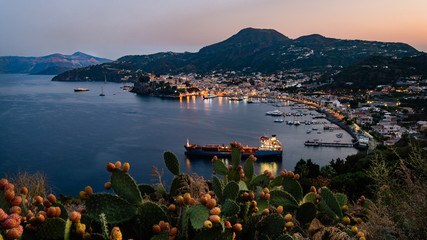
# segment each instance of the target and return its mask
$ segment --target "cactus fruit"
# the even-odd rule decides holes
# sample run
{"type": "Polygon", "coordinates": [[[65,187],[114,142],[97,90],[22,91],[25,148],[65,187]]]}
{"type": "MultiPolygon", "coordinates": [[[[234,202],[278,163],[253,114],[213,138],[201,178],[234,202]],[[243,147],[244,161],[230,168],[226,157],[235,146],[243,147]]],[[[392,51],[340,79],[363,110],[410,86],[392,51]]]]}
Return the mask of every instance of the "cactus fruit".
{"type": "Polygon", "coordinates": [[[221,219],[218,215],[211,215],[210,214],[209,219],[212,223],[219,223],[221,219]]]}
{"type": "Polygon", "coordinates": [[[69,219],[74,223],[76,223],[80,222],[81,218],[81,214],[75,211],[73,211],[70,215],[69,219]]]}
{"type": "Polygon", "coordinates": [[[292,215],[288,213],[288,214],[285,215],[284,218],[285,221],[288,222],[292,219],[292,215]]]}
{"type": "Polygon", "coordinates": [[[106,168],[107,171],[109,172],[113,172],[114,168],[115,170],[115,165],[112,163],[107,163],[106,168]]]}
{"type": "Polygon", "coordinates": [[[9,184],[9,183],[7,179],[4,178],[0,180],[0,190],[4,191],[4,187],[8,184],[9,184]]]}
{"type": "Polygon", "coordinates": [[[12,190],[5,190],[4,192],[4,196],[5,200],[10,201],[15,197],[15,192],[12,190]]]}
{"type": "Polygon", "coordinates": [[[211,199],[206,203],[206,207],[210,209],[214,208],[216,205],[217,204],[215,199],[211,199]]]}
{"type": "Polygon", "coordinates": [[[20,196],[15,196],[10,202],[11,205],[14,206],[18,206],[20,205],[22,201],[22,197],[20,196]]]}
{"type": "Polygon", "coordinates": [[[171,212],[175,212],[176,208],[175,204],[170,204],[168,208],[168,211],[171,212]]]}
{"type": "Polygon", "coordinates": [[[130,164],[127,162],[126,161],[123,165],[122,171],[126,173],[129,172],[130,168],[130,164]]]}
{"type": "Polygon", "coordinates": [[[292,228],[294,225],[294,223],[290,221],[288,222],[286,222],[285,227],[288,229],[292,228]]]}
{"type": "Polygon", "coordinates": [[[122,162],[118,161],[114,164],[116,169],[120,169],[122,164],[120,163],[122,162]]]}
{"type": "Polygon", "coordinates": [[[87,194],[83,191],[81,191],[79,192],[79,196],[82,200],[86,200],[87,198],[87,194]]]}
{"type": "Polygon", "coordinates": [[[6,234],[6,238],[9,239],[17,239],[21,237],[23,233],[23,228],[20,224],[20,226],[10,229],[6,234]]]}
{"type": "Polygon", "coordinates": [[[19,215],[21,215],[22,211],[22,209],[18,206],[14,206],[9,209],[9,214],[11,214],[15,213],[19,215]]]}
{"type": "Polygon", "coordinates": [[[159,234],[161,232],[161,228],[158,224],[154,224],[156,225],[153,225],[152,230],[154,234],[159,234]]]}
{"type": "Polygon", "coordinates": [[[234,224],[232,227],[233,231],[238,232],[242,231],[242,225],[238,223],[234,224]]]}
{"type": "Polygon", "coordinates": [[[206,220],[205,222],[204,220],[203,227],[208,229],[212,228],[212,222],[210,220],[206,220]]]}
{"type": "Polygon", "coordinates": [[[47,197],[47,198],[49,201],[49,202],[53,204],[54,203],[56,203],[56,199],[55,195],[51,194],[50,193],[47,197]]]}
{"type": "Polygon", "coordinates": [[[107,190],[110,190],[112,187],[111,182],[107,182],[104,184],[104,188],[107,190]]]}
{"type": "Polygon", "coordinates": [[[89,196],[93,194],[93,190],[90,186],[86,186],[85,189],[86,196],[87,195],[89,196]]]}
{"type": "Polygon", "coordinates": [[[111,231],[110,240],[122,240],[122,234],[119,228],[120,227],[114,227],[111,231]]]}
{"type": "Polygon", "coordinates": [[[211,215],[219,215],[221,213],[221,209],[219,207],[215,207],[211,209],[210,212],[211,215]]]}
{"type": "Polygon", "coordinates": [[[0,222],[3,222],[8,216],[4,211],[4,210],[0,208],[0,222]]]}
{"type": "Polygon", "coordinates": [[[177,159],[176,155],[171,152],[165,152],[163,156],[164,156],[164,161],[166,165],[166,166],[169,170],[169,171],[175,175],[180,175],[180,170],[178,158],[177,159]]]}
{"type": "Polygon", "coordinates": [[[350,223],[351,222],[349,217],[347,216],[346,216],[342,219],[344,223],[344,224],[349,225],[350,223]]]}

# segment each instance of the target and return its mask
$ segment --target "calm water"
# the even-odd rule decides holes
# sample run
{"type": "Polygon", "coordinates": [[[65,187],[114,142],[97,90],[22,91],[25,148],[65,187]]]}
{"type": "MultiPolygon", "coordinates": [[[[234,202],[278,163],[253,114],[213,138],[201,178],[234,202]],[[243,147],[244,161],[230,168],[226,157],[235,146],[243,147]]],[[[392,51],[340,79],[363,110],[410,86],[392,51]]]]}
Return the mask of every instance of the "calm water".
{"type": "MultiPolygon", "coordinates": [[[[343,158],[358,151],[352,148],[321,148],[305,147],[303,143],[307,140],[318,139],[334,141],[337,133],[345,133],[340,142],[351,142],[351,137],[345,132],[339,129],[332,132],[322,130],[323,125],[305,125],[295,126],[272,122],[274,117],[266,116],[264,112],[277,109],[287,112],[291,111],[289,106],[278,108],[266,103],[250,104],[243,102],[231,102],[226,98],[204,100],[199,97],[177,100],[138,96],[122,90],[119,83],[109,83],[75,82],[51,82],[52,76],[10,75],[0,75],[0,177],[14,174],[19,171],[42,171],[48,176],[49,182],[56,193],[75,195],[87,185],[91,185],[96,191],[102,191],[104,182],[110,180],[105,168],[106,163],[118,161],[129,162],[131,166],[130,173],[138,183],[150,183],[152,166],[165,169],[163,179],[169,184],[172,176],[165,167],[162,156],[164,151],[172,151],[179,157],[182,171],[189,173],[193,172],[211,179],[212,171],[210,160],[186,160],[184,145],[189,138],[190,143],[205,144],[227,144],[232,141],[240,142],[245,145],[258,146],[258,138],[265,134],[277,134],[285,149],[282,162],[274,163],[256,163],[257,171],[271,170],[280,172],[284,168],[293,169],[299,159],[311,159],[320,165],[325,165],[332,159],[343,158]],[[79,87],[89,88],[89,92],[74,93],[73,89],[79,87]],[[306,129],[319,128],[320,134],[315,131],[307,135],[306,129]],[[102,87],[106,97],[100,97],[102,87]]],[[[285,120],[300,120],[311,119],[309,115],[304,117],[286,117],[285,120]]]]}

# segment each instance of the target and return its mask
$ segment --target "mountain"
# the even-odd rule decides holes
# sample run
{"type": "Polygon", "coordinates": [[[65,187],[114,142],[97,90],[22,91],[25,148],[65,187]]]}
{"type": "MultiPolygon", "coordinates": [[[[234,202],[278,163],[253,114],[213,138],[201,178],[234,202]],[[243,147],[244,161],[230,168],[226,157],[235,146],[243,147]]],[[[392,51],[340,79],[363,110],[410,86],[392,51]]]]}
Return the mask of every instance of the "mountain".
{"type": "Polygon", "coordinates": [[[110,62],[113,60],[95,57],[81,52],[77,52],[71,55],[65,55],[57,53],[46,56],[40,57],[18,57],[12,56],[0,57],[0,73],[18,73],[41,74],[58,74],[66,71],[71,69],[85,67],[91,65],[100,64],[110,62]]]}
{"type": "Polygon", "coordinates": [[[382,56],[371,56],[361,61],[355,63],[343,69],[338,74],[331,76],[323,76],[320,80],[326,81],[331,78],[334,80],[332,85],[328,85],[328,88],[362,89],[375,89],[376,86],[381,85],[391,85],[395,84],[399,81],[417,75],[422,76],[423,79],[427,78],[427,54],[411,57],[407,57],[400,59],[382,56]]]}
{"type": "Polygon", "coordinates": [[[403,43],[391,43],[356,40],[345,40],[330,38],[317,34],[300,37],[296,39],[291,39],[272,29],[263,29],[245,28],[224,41],[204,47],[195,53],[186,52],[182,53],[165,52],[148,55],[137,55],[125,56],[112,63],[71,70],[57,76],[52,80],[64,81],[93,80],[103,80],[105,75],[111,81],[119,81],[124,77],[131,80],[138,77],[136,71],[160,74],[193,73],[206,73],[214,70],[231,71],[241,71],[247,73],[255,72],[274,73],[278,71],[299,68],[306,70],[322,70],[333,67],[337,68],[350,65],[371,55],[380,55],[400,58],[421,54],[415,48],[403,43]],[[101,73],[102,77],[96,74],[101,73]]]}

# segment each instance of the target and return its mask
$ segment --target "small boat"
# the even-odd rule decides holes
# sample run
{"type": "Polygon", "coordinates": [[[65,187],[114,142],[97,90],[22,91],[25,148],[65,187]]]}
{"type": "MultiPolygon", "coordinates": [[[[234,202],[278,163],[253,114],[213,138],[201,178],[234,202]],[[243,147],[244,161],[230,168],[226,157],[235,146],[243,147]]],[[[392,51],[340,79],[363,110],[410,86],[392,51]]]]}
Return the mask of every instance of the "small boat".
{"type": "MultiPolygon", "coordinates": [[[[263,136],[259,138],[260,143],[260,147],[249,147],[247,146],[242,148],[241,153],[241,157],[249,157],[251,154],[260,159],[265,158],[277,158],[281,159],[283,151],[282,149],[282,145],[279,140],[276,139],[276,135],[272,135],[272,137],[263,136]]],[[[199,156],[210,157],[217,156],[218,158],[225,157],[231,157],[232,151],[232,147],[228,146],[216,144],[209,144],[202,146],[193,144],[189,144],[189,142],[187,139],[187,144],[184,146],[186,150],[185,154],[191,156],[199,156]]]]}
{"type": "Polygon", "coordinates": [[[276,109],[276,110],[266,112],[266,115],[275,116],[282,116],[283,114],[283,112],[279,110],[276,109]]]}
{"type": "Polygon", "coordinates": [[[337,138],[342,138],[343,137],[343,133],[339,133],[337,134],[336,135],[337,138]]]}
{"type": "Polygon", "coordinates": [[[274,122],[278,123],[282,123],[285,121],[282,119],[275,119],[274,122]]]}
{"type": "Polygon", "coordinates": [[[80,92],[89,91],[89,89],[85,88],[78,88],[73,90],[75,91],[73,92],[80,92]]]}
{"type": "Polygon", "coordinates": [[[208,95],[203,95],[203,99],[208,99],[217,98],[218,96],[214,94],[206,94],[208,95]]]}
{"type": "Polygon", "coordinates": [[[300,125],[300,121],[294,121],[294,125],[300,125]]]}
{"type": "Polygon", "coordinates": [[[311,130],[309,129],[305,132],[308,134],[312,133],[311,132],[311,130]]]}
{"type": "Polygon", "coordinates": [[[244,98],[236,97],[232,97],[228,100],[233,101],[242,101],[243,99],[244,98]]]}

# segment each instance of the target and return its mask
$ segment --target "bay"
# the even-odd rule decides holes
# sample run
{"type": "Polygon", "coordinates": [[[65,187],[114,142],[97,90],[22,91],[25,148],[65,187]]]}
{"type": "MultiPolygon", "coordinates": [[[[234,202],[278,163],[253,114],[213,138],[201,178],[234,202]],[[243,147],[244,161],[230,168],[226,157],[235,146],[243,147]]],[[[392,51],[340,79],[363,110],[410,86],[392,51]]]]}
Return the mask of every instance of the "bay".
{"type": "MultiPolygon", "coordinates": [[[[51,82],[53,76],[0,74],[0,177],[11,176],[20,171],[36,172],[41,171],[46,174],[53,191],[58,194],[76,195],[88,185],[92,186],[96,192],[103,191],[103,183],[109,180],[109,175],[105,168],[106,163],[118,161],[129,162],[131,167],[130,174],[135,178],[136,182],[149,184],[153,181],[158,181],[158,177],[151,176],[152,166],[156,166],[163,175],[161,179],[166,185],[170,184],[172,176],[165,167],[162,156],[165,151],[174,152],[179,158],[182,172],[195,173],[208,179],[212,178],[212,166],[209,160],[186,158],[184,146],[188,139],[190,143],[202,145],[207,144],[228,144],[233,141],[240,142],[244,145],[258,146],[259,136],[275,134],[285,147],[282,162],[256,162],[256,173],[263,172],[266,168],[278,174],[283,168],[291,170],[300,159],[310,159],[322,166],[327,164],[333,159],[342,158],[358,152],[354,148],[304,147],[304,141],[317,138],[326,141],[337,141],[336,133],[344,133],[341,142],[351,142],[351,136],[342,130],[324,131],[322,125],[315,126],[320,129],[307,134],[307,129],[311,129],[316,125],[301,125],[297,126],[274,122],[274,117],[266,116],[265,112],[277,109],[286,112],[291,111],[291,106],[275,107],[270,103],[250,104],[246,101],[232,102],[225,98],[219,98],[204,100],[200,97],[185,98],[181,100],[139,96],[121,89],[122,83],[80,82],[51,82]],[[89,88],[89,92],[74,92],[73,89],[78,87],[89,88]],[[105,94],[104,98],[99,95],[102,90],[105,94]]],[[[303,120],[311,119],[309,115],[301,117],[285,117],[285,120],[303,120]]]]}

